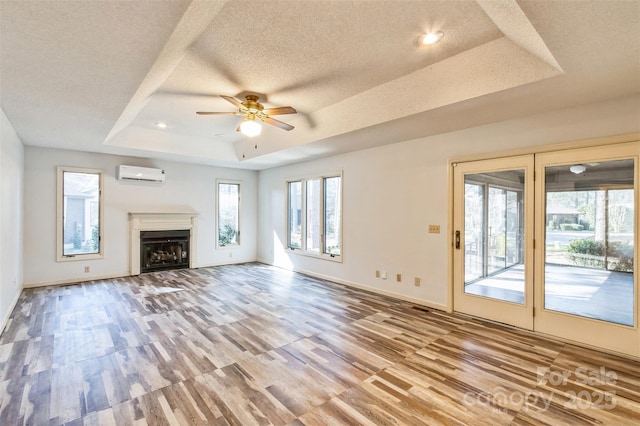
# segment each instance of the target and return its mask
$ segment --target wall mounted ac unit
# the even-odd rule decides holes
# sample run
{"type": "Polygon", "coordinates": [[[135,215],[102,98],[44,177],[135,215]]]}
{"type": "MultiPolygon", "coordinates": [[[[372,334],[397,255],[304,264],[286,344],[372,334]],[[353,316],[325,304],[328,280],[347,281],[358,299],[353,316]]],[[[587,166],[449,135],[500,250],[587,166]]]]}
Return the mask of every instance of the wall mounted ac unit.
{"type": "Polygon", "coordinates": [[[117,176],[118,180],[127,181],[140,181],[162,183],[165,181],[165,170],[160,169],[123,165],[119,165],[117,169],[117,176]]]}

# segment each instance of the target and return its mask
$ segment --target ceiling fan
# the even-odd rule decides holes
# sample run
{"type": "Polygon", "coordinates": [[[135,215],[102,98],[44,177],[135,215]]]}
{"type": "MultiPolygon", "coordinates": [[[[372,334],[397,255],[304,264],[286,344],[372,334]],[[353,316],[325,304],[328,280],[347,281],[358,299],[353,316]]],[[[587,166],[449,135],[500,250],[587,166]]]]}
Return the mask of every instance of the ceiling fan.
{"type": "Polygon", "coordinates": [[[250,137],[259,135],[261,131],[261,127],[256,119],[263,122],[280,128],[289,131],[295,127],[271,117],[273,115],[295,114],[297,112],[294,108],[289,106],[264,109],[264,106],[258,101],[259,97],[256,95],[246,95],[246,100],[242,102],[234,97],[221,95],[221,97],[237,107],[239,111],[227,112],[195,112],[199,115],[239,115],[244,117],[244,118],[237,130],[250,137]]]}

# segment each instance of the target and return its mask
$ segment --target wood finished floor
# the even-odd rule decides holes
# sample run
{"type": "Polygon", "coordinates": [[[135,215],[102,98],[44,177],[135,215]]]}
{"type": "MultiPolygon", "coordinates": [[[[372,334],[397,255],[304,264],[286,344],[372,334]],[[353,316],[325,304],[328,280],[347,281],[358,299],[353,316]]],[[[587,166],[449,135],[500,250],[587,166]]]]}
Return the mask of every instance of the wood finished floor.
{"type": "Polygon", "coordinates": [[[239,265],[165,272],[58,287],[27,289],[23,293],[0,339],[0,425],[167,425],[218,424],[225,425],[531,425],[637,424],[640,417],[640,362],[545,339],[534,334],[424,308],[409,303],[258,264],[239,265]]]}

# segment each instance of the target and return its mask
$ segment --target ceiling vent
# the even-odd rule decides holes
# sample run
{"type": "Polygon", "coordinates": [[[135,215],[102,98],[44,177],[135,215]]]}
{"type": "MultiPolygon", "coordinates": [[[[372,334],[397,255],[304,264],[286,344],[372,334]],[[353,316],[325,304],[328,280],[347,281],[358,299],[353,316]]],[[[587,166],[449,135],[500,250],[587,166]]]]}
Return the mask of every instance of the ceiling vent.
{"type": "Polygon", "coordinates": [[[163,183],[165,180],[165,171],[161,169],[122,165],[117,166],[117,179],[123,181],[139,181],[159,183],[163,183]]]}

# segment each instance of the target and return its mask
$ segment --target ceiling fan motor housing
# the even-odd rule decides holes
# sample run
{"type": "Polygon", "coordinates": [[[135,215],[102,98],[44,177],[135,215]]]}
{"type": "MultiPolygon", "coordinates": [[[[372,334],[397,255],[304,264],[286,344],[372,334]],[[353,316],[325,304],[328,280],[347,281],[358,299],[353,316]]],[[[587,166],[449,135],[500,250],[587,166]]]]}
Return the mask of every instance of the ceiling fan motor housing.
{"type": "Polygon", "coordinates": [[[247,109],[251,110],[252,109],[258,111],[262,111],[264,108],[262,104],[258,102],[259,97],[254,95],[247,95],[246,97],[246,101],[242,102],[242,106],[243,104],[247,109]]]}

